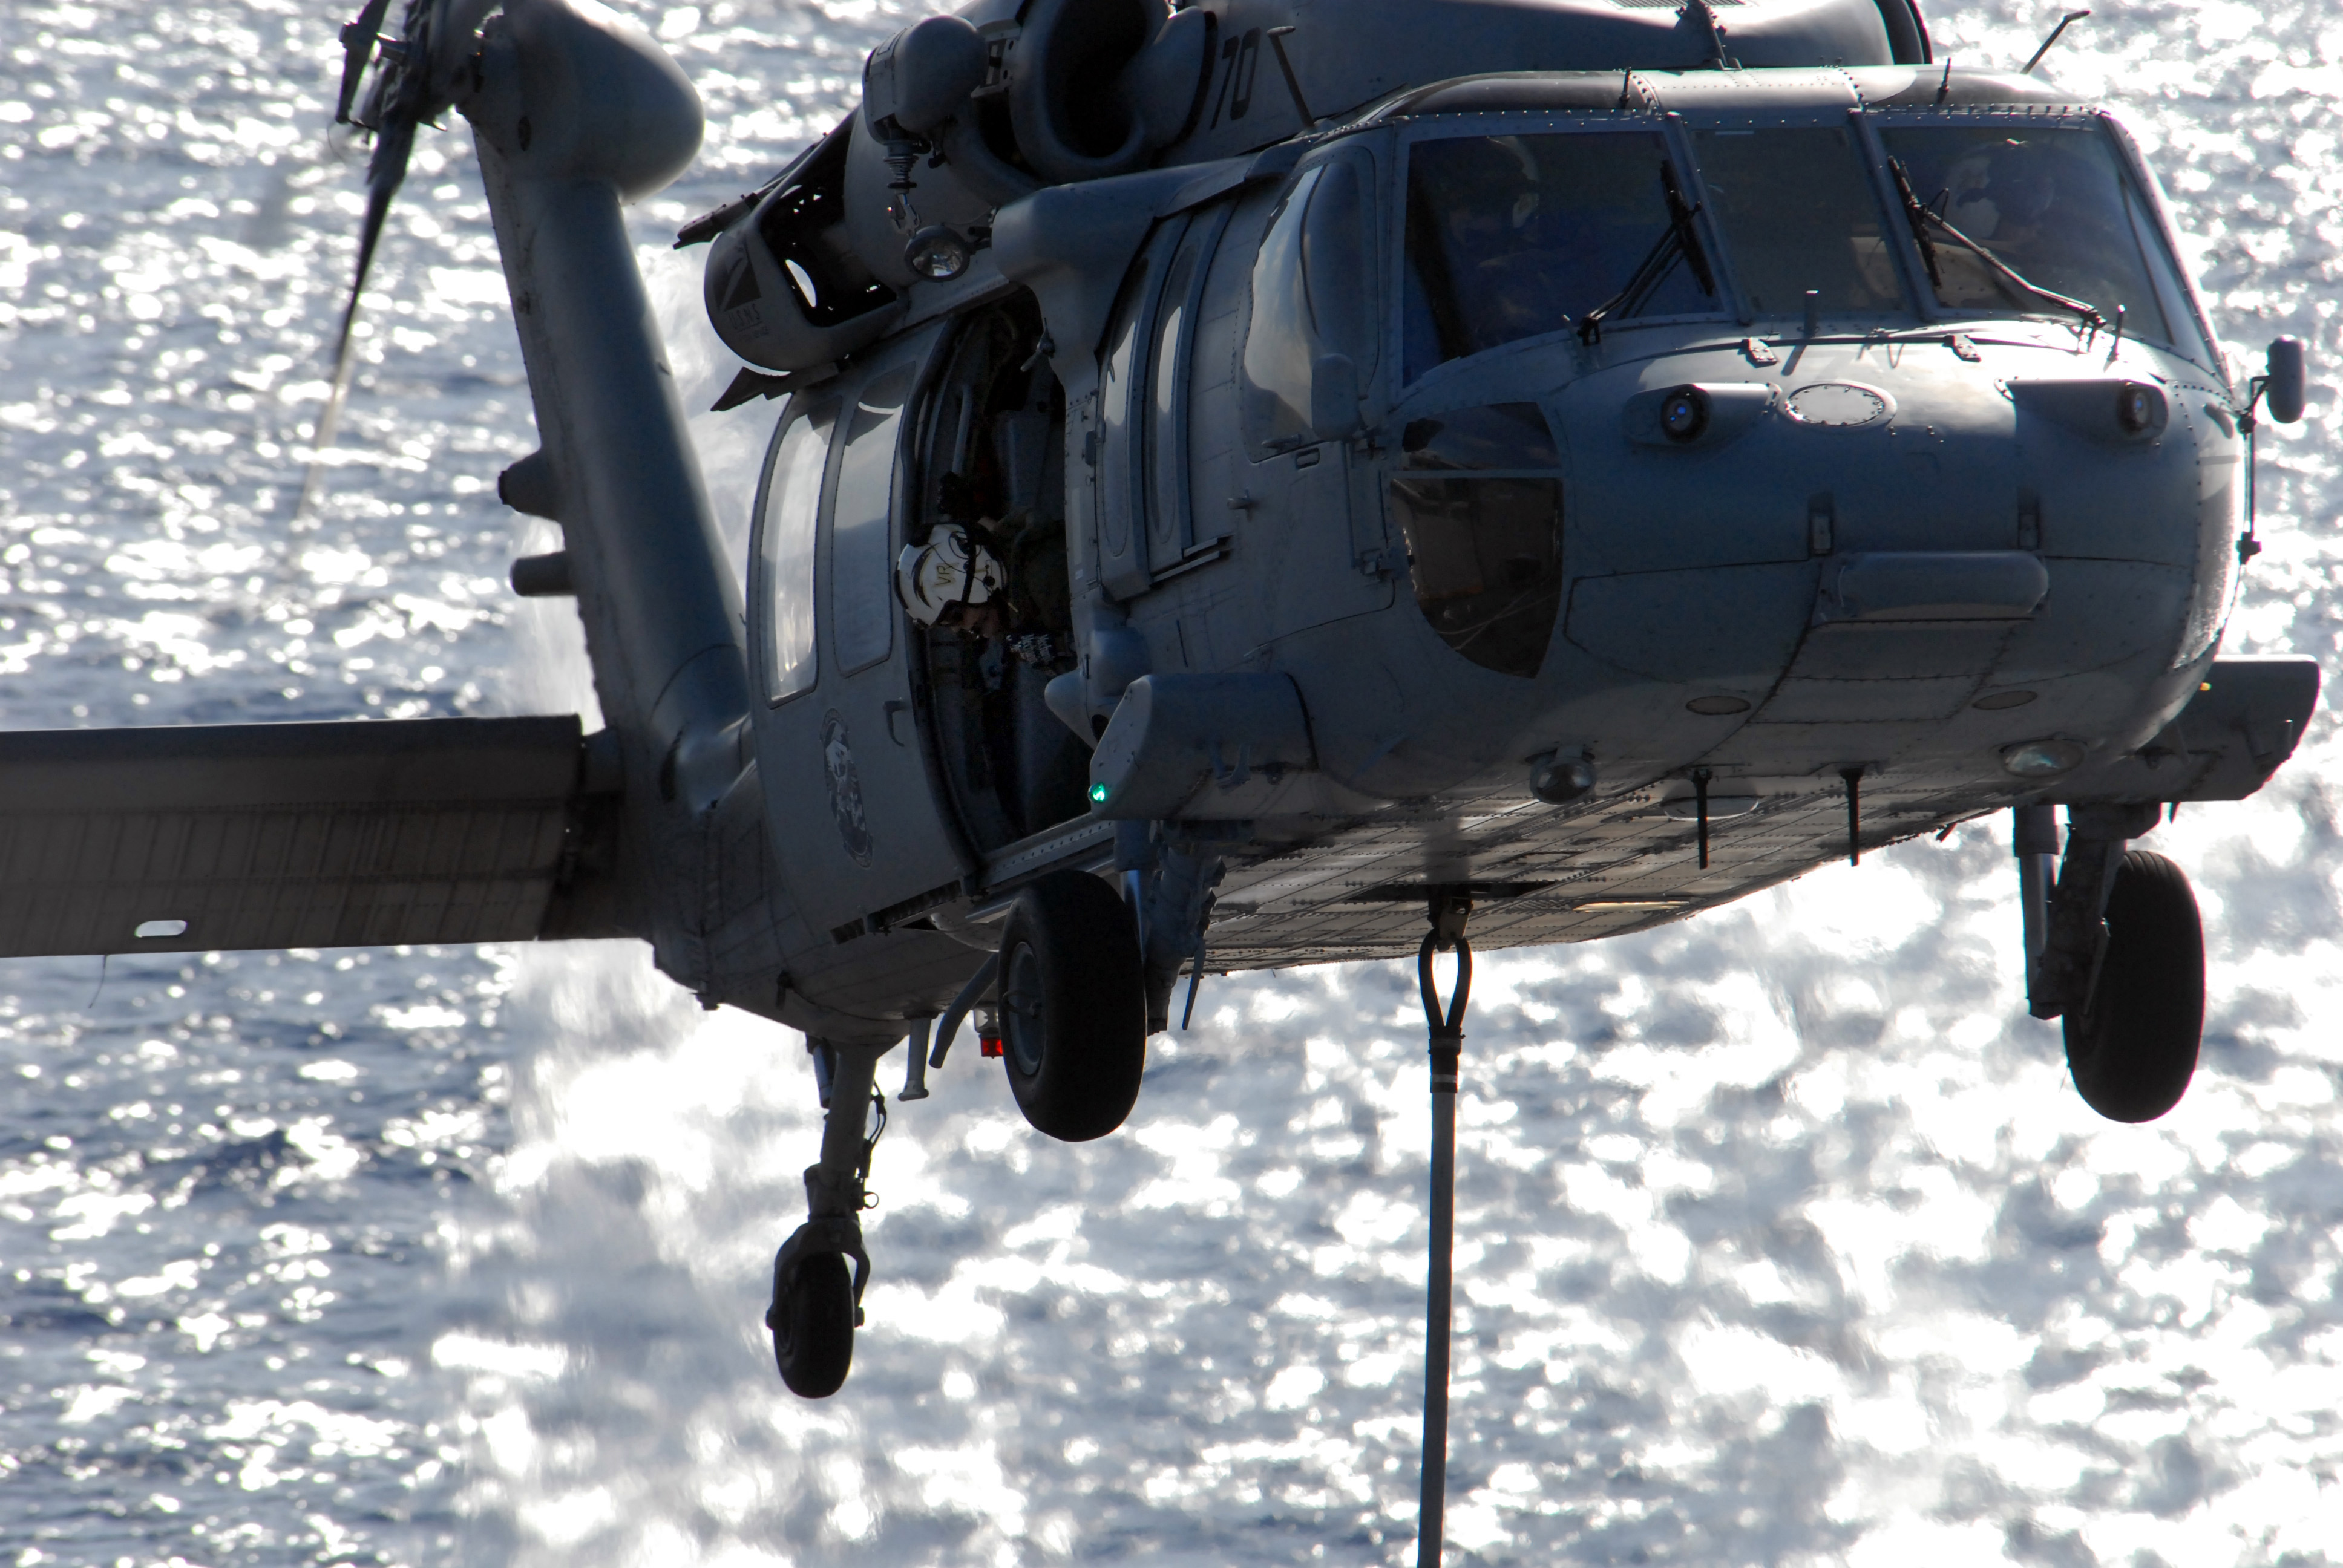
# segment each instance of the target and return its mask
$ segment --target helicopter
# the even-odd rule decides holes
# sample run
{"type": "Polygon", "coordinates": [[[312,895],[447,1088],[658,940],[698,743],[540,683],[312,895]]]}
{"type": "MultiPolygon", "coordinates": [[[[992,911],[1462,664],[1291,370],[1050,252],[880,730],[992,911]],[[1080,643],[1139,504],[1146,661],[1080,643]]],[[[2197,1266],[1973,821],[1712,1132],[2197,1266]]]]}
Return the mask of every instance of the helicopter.
{"type": "MultiPolygon", "coordinates": [[[[1885,845],[2010,812],[2030,1013],[2060,1020],[2076,1089],[2118,1122],[2170,1111],[2197,1064],[2206,970],[2195,899],[2171,861],[2132,845],[2182,803],[2243,799],[2290,756],[2318,702],[2316,662],[2217,652],[2255,537],[2251,453],[2258,419],[2298,420],[2308,391],[2301,346],[2281,337],[2248,376],[2214,336],[2153,172],[2120,116],[2035,77],[1936,63],[1911,0],[984,0],[908,27],[870,55],[856,110],[758,189],[692,222],[710,327],[743,365],[717,407],[771,410],[745,563],[728,560],[620,212],[689,166],[703,129],[697,94],[649,36],[582,0],[409,0],[395,40],[377,0],[347,28],[339,116],[375,135],[352,312],[418,127],[452,108],[472,124],[542,444],[498,477],[506,505],[559,525],[563,548],[513,563],[515,593],[576,600],[606,728],[564,716],[0,734],[0,954],[26,955],[632,937],[706,1007],[736,1006],[805,1033],[825,1114],[804,1222],[779,1251],[768,1326],[787,1386],[822,1398],[844,1384],[872,1264],[860,1235],[886,1053],[903,1044],[912,1102],[969,1022],[1034,1129],[1069,1142],[1111,1135],[1137,1104],[1150,1039],[1188,1010],[1207,972],[1416,956],[1434,1071],[1433,1398],[1444,1402],[1445,1211],[1471,952],[1645,931],[1885,845]]],[[[1426,1539],[1439,1534],[1428,1412],[1426,1539]]]]}

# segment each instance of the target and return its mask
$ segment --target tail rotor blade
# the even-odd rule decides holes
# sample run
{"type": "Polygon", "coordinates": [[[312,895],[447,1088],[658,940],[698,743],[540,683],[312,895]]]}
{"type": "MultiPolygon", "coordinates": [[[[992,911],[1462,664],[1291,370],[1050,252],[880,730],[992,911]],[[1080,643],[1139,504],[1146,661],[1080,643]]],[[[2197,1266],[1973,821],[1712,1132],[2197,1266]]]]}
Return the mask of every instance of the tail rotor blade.
{"type": "Polygon", "coordinates": [[[352,375],[350,347],[355,318],[393,199],[404,181],[418,122],[429,113],[427,44],[429,0],[408,4],[407,18],[408,36],[402,44],[383,45],[385,60],[374,90],[354,121],[349,114],[374,52],[389,0],[368,0],[359,16],[342,30],[346,57],[336,122],[372,126],[377,134],[367,172],[367,198],[354,276],[336,339],[328,394],[314,429],[309,460],[292,520],[297,523],[307,515],[321,478],[325,455],[332,447],[352,375]]]}
{"type": "Polygon", "coordinates": [[[328,395],[310,443],[311,456],[292,520],[297,522],[306,515],[322,475],[325,454],[332,446],[352,372],[349,351],[355,317],[393,197],[404,179],[415,133],[414,120],[402,116],[387,116],[369,162],[367,206],[354,278],[338,329],[328,395]]]}

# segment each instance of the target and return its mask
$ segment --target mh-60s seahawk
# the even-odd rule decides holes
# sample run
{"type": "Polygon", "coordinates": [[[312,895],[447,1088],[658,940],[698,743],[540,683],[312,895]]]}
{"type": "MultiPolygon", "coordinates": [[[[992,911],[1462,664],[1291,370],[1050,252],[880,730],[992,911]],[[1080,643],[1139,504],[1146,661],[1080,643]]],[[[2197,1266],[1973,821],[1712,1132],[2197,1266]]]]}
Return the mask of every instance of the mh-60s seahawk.
{"type": "MultiPolygon", "coordinates": [[[[637,936],[679,984],[806,1031],[828,1113],[805,1225],[780,1252],[769,1323],[789,1386],[819,1396],[843,1381],[869,1265],[859,1230],[878,1059],[909,1038],[908,1100],[971,1011],[1029,1121],[1057,1139],[1095,1139],[1123,1121],[1186,975],[1418,953],[1430,1009],[1435,949],[1550,943],[1647,930],[1875,847],[2004,809],[2014,812],[2031,1011],[2061,1019],[2077,1089],[2115,1119],[2159,1116],[2187,1086],[2201,1030],[2204,960],[2194,899],[2170,861],[2127,847],[2175,803],[2246,797],[2293,750],[2319,685],[2310,661],[2215,657],[2250,535],[2253,422],[2300,417],[2304,365],[2283,338],[2257,378],[2231,370],[2185,269],[2157,182],[2118,118],[2032,78],[1936,65],[1910,0],[986,0],[912,25],[870,55],[860,108],[758,191],[694,223],[714,329],[748,364],[719,407],[773,400],[746,573],[726,561],[618,211],[686,166],[702,131],[696,94],[649,39],[581,0],[408,0],[399,42],[377,44],[387,0],[347,28],[343,111],[377,133],[359,282],[418,124],[453,106],[472,122],[543,439],[499,493],[563,528],[565,549],[515,564],[518,592],[576,596],[608,729],[584,737],[575,718],[85,731],[0,737],[0,951],[22,954],[637,936]]],[[[1436,1374],[1461,997],[1434,1013],[1436,1374]]]]}

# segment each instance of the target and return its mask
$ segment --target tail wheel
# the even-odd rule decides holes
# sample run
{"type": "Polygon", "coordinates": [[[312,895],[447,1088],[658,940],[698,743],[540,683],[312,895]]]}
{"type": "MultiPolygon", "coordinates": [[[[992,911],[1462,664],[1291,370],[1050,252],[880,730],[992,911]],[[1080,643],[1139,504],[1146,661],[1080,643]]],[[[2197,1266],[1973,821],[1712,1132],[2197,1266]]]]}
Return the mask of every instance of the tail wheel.
{"type": "Polygon", "coordinates": [[[856,1313],[851,1271],[847,1260],[837,1252],[810,1252],[799,1259],[789,1271],[767,1315],[779,1371],[787,1387],[795,1394],[809,1399],[827,1398],[842,1387],[851,1365],[856,1313]]]}
{"type": "Polygon", "coordinates": [[[2127,851],[2116,876],[2106,915],[2109,940],[2088,1010],[2066,1015],[2064,1030],[2069,1068],[2077,1090],[2093,1110],[2112,1120],[2134,1123],[2154,1121],[2176,1106],[2189,1084],[2198,1056],[2204,1012],[2204,954],[2198,910],[2185,876],[2173,861],[2154,852],[2127,851]]]}
{"type": "Polygon", "coordinates": [[[1057,871],[1041,878],[1020,894],[1002,931],[999,987],[1004,1062],[1013,1095],[1030,1124],[1054,1139],[1076,1142],[1102,1137],[1121,1126],[1135,1104],[1145,1066],[1146,1024],[1141,959],[1131,910],[1105,881],[1080,871],[1057,871]]]}

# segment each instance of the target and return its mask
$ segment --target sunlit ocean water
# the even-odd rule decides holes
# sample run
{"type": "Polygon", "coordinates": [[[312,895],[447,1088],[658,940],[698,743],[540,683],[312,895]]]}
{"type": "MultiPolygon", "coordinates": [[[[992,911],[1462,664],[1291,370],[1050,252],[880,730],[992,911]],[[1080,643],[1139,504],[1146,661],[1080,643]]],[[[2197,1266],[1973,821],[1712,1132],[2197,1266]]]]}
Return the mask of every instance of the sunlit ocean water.
{"type": "MultiPolygon", "coordinates": [[[[816,1121],[800,1040],[736,1013],[706,1014],[617,945],[0,963],[0,1557],[16,1563],[1386,1563],[1412,1560],[1427,1112],[1413,977],[1373,965],[1209,982],[1194,1031],[1159,1041],[1140,1113],[1115,1141],[1069,1149],[1027,1131],[994,1074],[960,1055],[880,1146],[870,1316],[846,1392],[812,1406],[781,1392],[758,1323],[772,1248],[796,1221],[816,1121]]],[[[1638,940],[1483,960],[1463,1100],[1452,1561],[1467,1563],[2301,1564],[2343,1561],[2343,1302],[2338,1302],[2343,976],[2333,727],[2323,719],[2280,781],[2245,807],[2194,807],[2155,839],[2197,878],[2213,966],[2205,1068],[2181,1111],[2146,1130],[2098,1123],[2064,1084],[2056,1030],[2024,1018],[2005,827],[1981,822],[1638,940]]],[[[501,588],[510,557],[549,541],[493,501],[494,473],[535,444],[468,137],[426,132],[359,329],[363,364],[323,506],[289,518],[356,229],[357,165],[325,141],[339,11],[279,2],[178,7],[18,3],[0,8],[0,724],[9,728],[592,710],[573,618],[501,588]]],[[[2292,331],[2333,367],[2343,23],[2331,7],[2142,5],[2082,23],[2052,57],[2061,82],[2120,102],[2159,156],[2222,330],[2244,349],[2292,331]]],[[[638,10],[694,75],[711,113],[701,162],[634,217],[689,395],[703,408],[733,368],[699,325],[695,259],[664,248],[678,222],[752,185],[844,110],[863,54],[918,6],[747,5],[638,10]]],[[[2336,401],[2264,442],[2264,538],[2228,646],[2328,656],[2338,632],[2336,401]]],[[[1938,51],[1976,65],[2022,61],[2057,10],[2002,5],[1935,15],[1938,51]]],[[[697,420],[719,508],[737,530],[772,407],[697,420]]]]}

